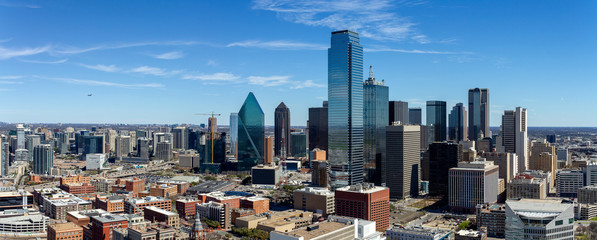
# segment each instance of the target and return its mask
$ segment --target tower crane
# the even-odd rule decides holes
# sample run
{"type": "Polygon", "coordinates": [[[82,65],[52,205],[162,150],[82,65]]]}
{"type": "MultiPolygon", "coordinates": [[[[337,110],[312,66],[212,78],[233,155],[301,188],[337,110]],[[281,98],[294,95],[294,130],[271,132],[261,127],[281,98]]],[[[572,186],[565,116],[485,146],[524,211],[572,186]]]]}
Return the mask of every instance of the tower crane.
{"type": "MultiPolygon", "coordinates": [[[[210,129],[211,141],[211,154],[210,152],[211,158],[211,162],[213,165],[214,151],[214,130],[215,129],[211,128],[211,124],[209,127],[208,125],[208,129],[210,129]]],[[[217,113],[216,113],[212,111],[211,113],[197,113],[194,115],[204,115],[211,116],[211,118],[215,118],[215,116],[221,116],[221,114],[217,113]]]]}

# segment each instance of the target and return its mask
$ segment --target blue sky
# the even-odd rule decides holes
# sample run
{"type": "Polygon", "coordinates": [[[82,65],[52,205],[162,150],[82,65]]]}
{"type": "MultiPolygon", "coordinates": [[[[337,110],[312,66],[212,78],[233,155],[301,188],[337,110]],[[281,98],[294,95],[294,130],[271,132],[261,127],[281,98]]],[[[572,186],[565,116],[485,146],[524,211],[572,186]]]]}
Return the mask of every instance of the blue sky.
{"type": "Polygon", "coordinates": [[[529,108],[529,126],[596,126],[597,110],[594,97],[597,77],[597,1],[416,1],[354,0],[332,1],[319,0],[289,1],[262,0],[246,1],[0,1],[0,121],[11,122],[168,123],[206,123],[207,117],[193,114],[215,111],[224,114],[218,121],[227,125],[229,113],[238,111],[249,91],[254,92],[266,115],[266,124],[273,124],[274,108],[283,100],[291,110],[292,125],[306,125],[308,107],[319,106],[327,96],[327,50],[331,31],[349,28],[359,32],[364,49],[365,77],[369,65],[373,65],[375,77],[390,86],[390,99],[408,101],[411,107],[423,107],[426,100],[446,100],[450,108],[457,102],[467,102],[468,88],[485,87],[490,89],[491,126],[500,126],[502,111],[520,106],[529,108]]]}

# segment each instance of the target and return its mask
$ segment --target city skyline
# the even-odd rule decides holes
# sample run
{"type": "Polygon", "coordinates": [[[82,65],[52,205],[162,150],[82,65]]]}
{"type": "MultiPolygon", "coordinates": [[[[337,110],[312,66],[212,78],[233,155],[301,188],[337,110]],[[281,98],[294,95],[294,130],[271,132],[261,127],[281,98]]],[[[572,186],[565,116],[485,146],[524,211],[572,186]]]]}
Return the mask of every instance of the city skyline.
{"type": "MultiPolygon", "coordinates": [[[[359,32],[364,50],[364,66],[374,65],[377,79],[386,81],[392,101],[407,101],[410,107],[424,107],[427,100],[445,100],[448,106],[467,101],[467,90],[471,88],[487,88],[491,90],[490,126],[497,127],[505,110],[512,110],[519,106],[528,109],[529,126],[578,126],[593,127],[597,111],[584,111],[583,104],[592,101],[589,90],[597,84],[594,80],[597,75],[592,67],[597,51],[594,45],[597,35],[587,30],[597,25],[591,14],[597,3],[554,3],[537,9],[538,1],[517,2],[513,11],[512,3],[458,3],[370,1],[342,1],[335,4],[308,1],[297,3],[270,1],[255,1],[234,5],[219,3],[188,2],[140,4],[136,2],[107,2],[93,6],[80,2],[47,3],[30,1],[20,2],[7,1],[0,4],[0,27],[5,30],[0,35],[0,101],[13,103],[16,98],[19,104],[5,104],[0,113],[3,122],[175,124],[180,123],[207,123],[207,118],[197,117],[193,113],[217,111],[226,116],[238,110],[248,92],[254,92],[264,108],[266,126],[273,126],[275,106],[283,100],[293,111],[291,122],[296,126],[306,126],[308,107],[318,107],[326,97],[326,51],[329,32],[350,29],[359,32]],[[301,12],[307,8],[318,10],[311,15],[301,12]],[[382,19],[365,18],[376,15],[387,16],[382,19]],[[470,12],[484,13],[482,18],[470,12]],[[130,16],[131,9],[139,11],[130,16]],[[204,24],[206,20],[218,25],[204,24]],[[102,13],[110,11],[110,18],[102,13]]],[[[228,125],[228,117],[219,117],[220,125],[228,125]]]]}

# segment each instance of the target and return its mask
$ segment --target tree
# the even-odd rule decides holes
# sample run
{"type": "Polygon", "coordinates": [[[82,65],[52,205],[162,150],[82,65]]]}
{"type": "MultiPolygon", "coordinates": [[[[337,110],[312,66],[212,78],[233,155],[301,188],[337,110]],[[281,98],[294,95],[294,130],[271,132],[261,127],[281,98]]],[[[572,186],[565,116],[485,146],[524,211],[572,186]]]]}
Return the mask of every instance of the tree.
{"type": "Polygon", "coordinates": [[[207,226],[212,228],[216,228],[220,227],[220,223],[218,221],[207,219],[209,218],[203,217],[201,221],[207,225],[207,226]]]}
{"type": "Polygon", "coordinates": [[[468,229],[466,228],[470,227],[470,222],[468,221],[465,221],[461,222],[458,226],[458,230],[468,229]]]}

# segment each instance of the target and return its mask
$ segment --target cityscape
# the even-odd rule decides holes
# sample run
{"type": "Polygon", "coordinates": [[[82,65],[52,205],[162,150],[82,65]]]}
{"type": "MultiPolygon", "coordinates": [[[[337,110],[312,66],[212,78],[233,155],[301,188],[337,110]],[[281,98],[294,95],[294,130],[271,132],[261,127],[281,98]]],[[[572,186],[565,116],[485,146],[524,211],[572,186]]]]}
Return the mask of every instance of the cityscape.
{"type": "MultiPolygon", "coordinates": [[[[392,71],[417,72],[420,66],[395,67],[385,61],[431,55],[427,67],[448,61],[450,66],[491,58],[476,52],[455,49],[465,46],[456,39],[438,40],[440,35],[423,35],[424,27],[405,13],[425,19],[441,12],[505,7],[486,3],[443,3],[423,1],[296,1],[255,0],[248,3],[197,2],[147,3],[146,12],[121,23],[123,9],[146,2],[106,3],[0,1],[0,27],[9,31],[0,34],[0,100],[4,100],[0,110],[0,239],[99,240],[205,240],[209,239],[342,240],[597,239],[597,112],[591,95],[597,85],[594,66],[562,67],[560,75],[573,71],[582,76],[567,83],[526,79],[477,81],[467,79],[475,75],[435,72],[444,79],[406,79],[392,71]],[[85,24],[93,18],[109,20],[96,14],[113,12],[115,19],[106,29],[119,29],[133,23],[134,32],[154,24],[152,14],[160,8],[168,14],[154,16],[166,23],[181,18],[208,18],[222,9],[233,11],[230,21],[197,22],[200,28],[222,28],[229,23],[252,26],[259,32],[270,27],[275,36],[281,23],[299,34],[325,40],[327,44],[292,41],[251,40],[224,45],[195,41],[161,41],[109,44],[84,49],[57,43],[35,48],[22,46],[35,43],[33,35],[59,42],[41,32],[39,18],[48,17],[48,26],[69,35],[79,33],[82,42],[88,40],[77,24],[85,24]],[[204,50],[199,46],[214,48],[216,59],[189,68],[193,48],[204,50]],[[118,51],[133,48],[134,58],[152,58],[150,64],[168,60],[167,68],[141,66],[125,70],[144,61],[130,60],[118,51]],[[233,73],[254,70],[259,61],[266,65],[263,73],[233,73]],[[242,59],[250,55],[253,61],[232,64],[229,57],[242,59]],[[65,70],[74,67],[103,73],[91,74],[65,70]],[[59,20],[67,20],[73,29],[52,25],[59,20]],[[532,85],[549,85],[526,90],[528,95],[520,95],[520,89],[532,85]],[[153,47],[177,49],[157,55],[153,47]],[[391,45],[418,46],[410,50],[387,47],[391,45]],[[378,56],[380,52],[399,53],[389,59],[378,56]],[[17,18],[21,28],[6,23],[17,18]],[[449,50],[418,50],[419,46],[449,50]],[[430,16],[414,14],[422,9],[430,16]],[[209,67],[219,72],[208,75],[209,67]],[[253,48],[247,53],[237,48],[253,48]],[[575,105],[561,110],[562,104],[575,105]],[[118,64],[104,65],[110,59],[118,64]],[[520,82],[520,86],[501,86],[520,82]]],[[[597,3],[554,4],[537,12],[536,17],[545,18],[559,7],[569,12],[571,24],[597,12],[597,3]]],[[[595,62],[597,53],[595,32],[576,46],[566,41],[570,50],[589,43],[584,59],[595,62]]],[[[493,73],[521,71],[519,66],[500,58],[493,73]]],[[[154,35],[169,34],[158,23],[154,35]]],[[[115,36],[134,39],[125,29],[115,36]]],[[[556,54],[550,60],[575,61],[556,54]]],[[[90,37],[104,30],[89,28],[90,37]]],[[[588,26],[597,26],[594,14],[588,26]]],[[[507,3],[523,9],[530,6],[507,3]]],[[[478,17],[481,22],[492,16],[478,17]]]]}

